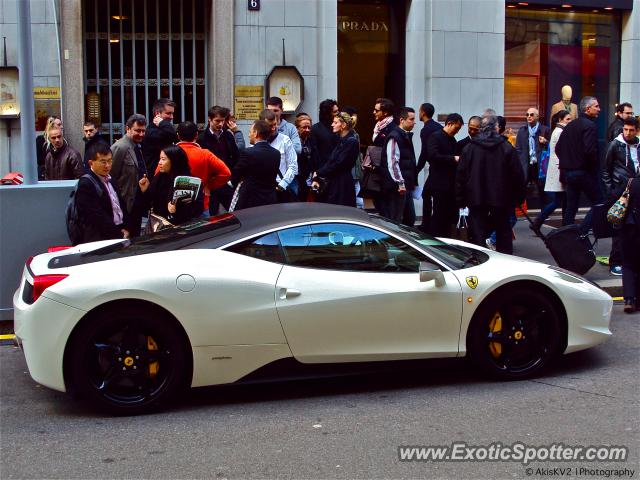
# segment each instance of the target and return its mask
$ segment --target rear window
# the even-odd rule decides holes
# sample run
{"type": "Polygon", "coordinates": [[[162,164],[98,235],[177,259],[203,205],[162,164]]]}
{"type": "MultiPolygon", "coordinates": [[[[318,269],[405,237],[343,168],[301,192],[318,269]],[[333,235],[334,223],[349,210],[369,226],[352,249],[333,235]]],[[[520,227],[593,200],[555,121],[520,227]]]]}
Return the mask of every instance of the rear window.
{"type": "Polygon", "coordinates": [[[140,236],[132,240],[124,240],[93,251],[60,256],[52,258],[48,264],[49,268],[64,268],[84,264],[132,256],[180,249],[194,244],[238,229],[241,225],[238,219],[233,214],[225,214],[214,217],[197,219],[147,235],[140,236]]]}

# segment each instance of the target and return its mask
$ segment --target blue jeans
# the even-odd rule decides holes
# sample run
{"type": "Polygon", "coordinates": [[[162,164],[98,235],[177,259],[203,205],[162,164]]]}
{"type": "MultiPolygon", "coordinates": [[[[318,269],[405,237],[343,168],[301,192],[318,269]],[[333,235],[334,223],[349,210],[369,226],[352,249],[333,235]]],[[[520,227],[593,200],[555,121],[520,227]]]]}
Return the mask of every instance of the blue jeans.
{"type": "Polygon", "coordinates": [[[550,198],[550,202],[543,208],[537,218],[542,222],[543,222],[559,207],[564,203],[565,199],[565,192],[546,192],[550,198]]]}
{"type": "MultiPolygon", "coordinates": [[[[602,196],[597,174],[583,170],[565,170],[566,206],[563,217],[563,226],[573,224],[577,213],[580,194],[584,192],[592,206],[602,202],[602,196]]],[[[580,225],[581,233],[586,234],[591,227],[593,211],[589,211],[580,225]]]]}

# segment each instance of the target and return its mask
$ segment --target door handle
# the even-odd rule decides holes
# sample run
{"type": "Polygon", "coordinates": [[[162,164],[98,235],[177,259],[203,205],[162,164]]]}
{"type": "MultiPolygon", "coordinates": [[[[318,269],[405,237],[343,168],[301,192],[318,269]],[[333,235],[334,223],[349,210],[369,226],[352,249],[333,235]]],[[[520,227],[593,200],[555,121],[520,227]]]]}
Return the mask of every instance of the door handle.
{"type": "Polygon", "coordinates": [[[293,289],[285,288],[280,288],[279,291],[279,298],[282,300],[289,299],[297,297],[301,295],[301,292],[297,290],[293,289]]]}

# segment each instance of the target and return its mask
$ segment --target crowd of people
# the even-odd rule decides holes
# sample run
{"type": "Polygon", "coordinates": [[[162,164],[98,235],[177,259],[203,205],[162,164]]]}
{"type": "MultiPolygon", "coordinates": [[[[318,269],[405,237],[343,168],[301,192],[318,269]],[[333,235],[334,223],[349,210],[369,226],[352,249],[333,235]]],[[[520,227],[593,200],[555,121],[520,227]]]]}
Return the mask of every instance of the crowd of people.
{"type": "MultiPolygon", "coordinates": [[[[596,97],[583,97],[578,108],[573,104],[554,106],[550,128],[542,123],[537,108],[527,108],[525,125],[514,134],[506,129],[506,120],[491,109],[467,119],[468,136],[459,142],[455,137],[465,124],[459,113],[448,114],[443,125],[434,120],[435,107],[426,102],[416,111],[411,107],[397,108],[389,98],[377,98],[373,104],[374,132],[357,132],[358,111],[350,107],[340,108],[335,99],[321,101],[316,124],[308,113],[298,113],[290,124],[283,116],[282,99],[272,96],[249,129],[249,146],[228,107],[214,106],[208,111],[208,125],[201,133],[193,122],[172,123],[176,104],[167,98],[155,101],[152,121],[137,113],[127,118],[124,136],[110,146],[93,122],[84,123],[85,147],[84,158],[66,143],[60,118],[50,117],[44,135],[36,140],[42,179],[78,179],[78,215],[87,228],[83,241],[140,236],[142,220],[150,211],[176,224],[198,217],[262,205],[298,201],[314,201],[364,208],[363,198],[370,198],[377,213],[413,228],[416,218],[414,199],[423,198],[421,230],[439,237],[455,236],[461,215],[467,214],[471,241],[507,254],[513,253],[512,228],[516,220],[516,207],[522,207],[529,186],[533,187],[544,206],[530,227],[537,232],[556,208],[563,208],[562,225],[574,224],[581,193],[593,204],[612,203],[629,187],[631,207],[624,226],[614,234],[610,259],[611,274],[623,274],[625,311],[640,309],[640,239],[638,125],[628,102],[616,106],[616,118],[607,131],[607,153],[599,155],[595,120],[601,111],[596,97]],[[198,197],[175,200],[174,178],[185,175],[199,178],[203,187],[198,197]],[[420,154],[416,156],[412,135],[417,120],[422,121],[420,154]],[[418,174],[429,165],[425,185],[418,183],[418,174]]],[[[586,235],[593,221],[591,210],[580,225],[586,235]]]]}

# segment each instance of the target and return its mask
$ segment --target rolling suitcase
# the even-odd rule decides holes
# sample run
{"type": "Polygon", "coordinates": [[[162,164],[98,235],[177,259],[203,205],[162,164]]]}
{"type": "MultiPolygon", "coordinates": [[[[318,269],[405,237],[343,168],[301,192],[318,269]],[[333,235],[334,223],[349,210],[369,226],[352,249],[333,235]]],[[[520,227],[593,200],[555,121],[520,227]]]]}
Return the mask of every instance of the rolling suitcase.
{"type": "MultiPolygon", "coordinates": [[[[546,236],[538,229],[534,231],[543,241],[559,267],[566,269],[581,275],[585,274],[596,262],[594,250],[594,246],[589,239],[588,235],[581,234],[579,225],[575,224],[557,228],[546,236]]],[[[533,225],[533,221],[530,219],[529,215],[525,214],[528,221],[533,225]]]]}

